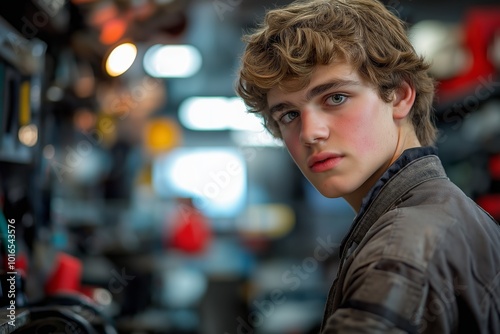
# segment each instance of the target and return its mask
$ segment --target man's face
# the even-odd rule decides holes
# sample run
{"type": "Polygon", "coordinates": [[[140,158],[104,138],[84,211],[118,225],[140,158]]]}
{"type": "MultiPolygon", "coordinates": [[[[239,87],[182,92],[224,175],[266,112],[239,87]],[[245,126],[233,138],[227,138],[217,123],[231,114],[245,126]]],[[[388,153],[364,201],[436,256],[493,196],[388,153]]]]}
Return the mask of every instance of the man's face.
{"type": "Polygon", "coordinates": [[[271,89],[268,94],[268,106],[274,120],[278,122],[284,142],[291,156],[307,179],[326,197],[344,197],[350,204],[359,203],[370,188],[393,161],[398,141],[398,128],[392,113],[392,103],[386,103],[380,98],[374,88],[363,81],[356,71],[348,64],[343,63],[326,66],[318,66],[308,86],[296,92],[287,92],[277,88],[271,89]]]}

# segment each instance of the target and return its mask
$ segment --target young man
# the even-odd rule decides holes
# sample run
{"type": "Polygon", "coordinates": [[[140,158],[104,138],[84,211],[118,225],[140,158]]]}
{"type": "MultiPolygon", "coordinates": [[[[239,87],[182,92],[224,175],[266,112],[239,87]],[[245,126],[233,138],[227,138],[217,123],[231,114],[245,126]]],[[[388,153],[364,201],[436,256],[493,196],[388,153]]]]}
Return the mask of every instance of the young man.
{"type": "Polygon", "coordinates": [[[251,111],[261,115],[268,130],[283,141],[294,161],[309,181],[326,197],[343,197],[357,213],[350,231],[341,245],[341,265],[328,297],[322,327],[322,333],[500,333],[500,228],[497,222],[480,208],[448,179],[433,146],[436,134],[431,115],[434,84],[427,72],[428,67],[412,48],[402,22],[380,3],[373,0],[323,0],[295,2],[283,8],[268,11],[260,28],[245,37],[247,45],[243,55],[237,90],[251,111]]]}

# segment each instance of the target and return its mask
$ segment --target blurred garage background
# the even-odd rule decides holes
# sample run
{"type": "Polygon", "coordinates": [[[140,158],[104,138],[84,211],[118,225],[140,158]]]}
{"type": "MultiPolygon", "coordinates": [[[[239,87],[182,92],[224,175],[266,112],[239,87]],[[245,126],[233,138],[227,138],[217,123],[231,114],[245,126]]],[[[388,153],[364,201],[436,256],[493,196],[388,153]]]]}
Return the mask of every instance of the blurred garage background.
{"type": "MultiPolygon", "coordinates": [[[[254,27],[266,10],[290,1],[238,0],[20,0],[0,2],[0,210],[2,270],[2,330],[18,333],[288,333],[316,333],[327,293],[336,273],[339,245],[355,214],[342,199],[324,199],[303,178],[280,143],[268,136],[255,116],[246,114],[244,104],[235,96],[234,85],[242,47],[241,35],[254,27]],[[8,323],[12,299],[16,308],[16,328],[8,323]],[[15,287],[15,299],[9,292],[15,287]]],[[[431,74],[440,82],[434,110],[440,134],[437,146],[450,178],[495,217],[500,219],[500,6],[497,1],[390,1],[383,2],[407,22],[414,47],[432,62],[431,74]]]]}

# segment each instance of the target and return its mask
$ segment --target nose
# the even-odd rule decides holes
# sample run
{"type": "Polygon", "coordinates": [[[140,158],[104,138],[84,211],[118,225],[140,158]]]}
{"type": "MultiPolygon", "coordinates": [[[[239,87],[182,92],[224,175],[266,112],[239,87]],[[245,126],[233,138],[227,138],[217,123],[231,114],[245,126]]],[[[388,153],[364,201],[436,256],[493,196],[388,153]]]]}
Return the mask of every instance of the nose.
{"type": "Polygon", "coordinates": [[[302,143],[306,145],[315,144],[322,141],[327,139],[329,135],[329,129],[326,117],[320,111],[312,109],[306,109],[300,114],[301,126],[300,139],[302,143]]]}

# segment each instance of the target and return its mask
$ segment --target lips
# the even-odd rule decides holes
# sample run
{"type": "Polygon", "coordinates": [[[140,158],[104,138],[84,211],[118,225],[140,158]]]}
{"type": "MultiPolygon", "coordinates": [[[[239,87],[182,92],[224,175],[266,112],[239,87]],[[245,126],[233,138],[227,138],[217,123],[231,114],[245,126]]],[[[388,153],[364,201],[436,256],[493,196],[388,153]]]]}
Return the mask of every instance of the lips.
{"type": "Polygon", "coordinates": [[[320,153],[312,156],[308,159],[307,163],[309,168],[314,172],[318,173],[327,171],[334,168],[340,163],[343,158],[343,156],[336,154],[330,153],[324,152],[326,153],[320,153]]]}

